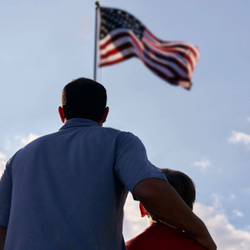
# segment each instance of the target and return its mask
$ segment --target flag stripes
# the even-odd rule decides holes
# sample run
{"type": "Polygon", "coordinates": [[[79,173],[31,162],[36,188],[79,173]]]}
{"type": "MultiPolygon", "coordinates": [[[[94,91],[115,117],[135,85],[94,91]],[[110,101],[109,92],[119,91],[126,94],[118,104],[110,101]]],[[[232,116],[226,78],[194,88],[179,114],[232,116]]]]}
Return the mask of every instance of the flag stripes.
{"type": "Polygon", "coordinates": [[[141,27],[141,38],[137,35],[135,35],[132,29],[120,26],[110,30],[105,36],[99,40],[100,54],[100,59],[99,66],[105,66],[114,64],[125,60],[132,57],[137,57],[154,73],[171,84],[175,85],[179,85],[189,90],[191,86],[192,71],[193,72],[195,65],[199,58],[199,53],[198,48],[187,43],[183,42],[171,42],[159,40],[145,27],[141,27]]]}

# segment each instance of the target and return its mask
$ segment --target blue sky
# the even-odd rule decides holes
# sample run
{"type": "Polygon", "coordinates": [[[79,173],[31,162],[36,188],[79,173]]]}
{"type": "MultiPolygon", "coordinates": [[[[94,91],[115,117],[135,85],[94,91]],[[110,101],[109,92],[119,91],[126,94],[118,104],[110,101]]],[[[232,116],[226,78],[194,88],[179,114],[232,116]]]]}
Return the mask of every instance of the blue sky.
{"type": "MultiPolygon", "coordinates": [[[[188,174],[196,182],[197,194],[197,205],[194,210],[206,222],[220,249],[250,249],[250,186],[249,182],[250,170],[250,103],[249,99],[250,89],[249,83],[250,75],[250,34],[249,29],[250,17],[249,12],[250,2],[246,0],[214,0],[136,1],[129,0],[123,1],[106,0],[100,2],[103,6],[119,8],[128,11],[142,21],[153,34],[163,40],[188,42],[198,46],[200,50],[200,58],[193,75],[193,86],[191,91],[169,85],[149,71],[139,60],[135,58],[113,66],[102,68],[99,72],[100,82],[107,88],[110,113],[106,126],[132,132],[141,138],[147,149],[149,159],[160,168],[166,167],[180,170],[188,174]]],[[[64,85],[73,79],[82,76],[93,78],[94,27],[95,11],[94,1],[62,0],[27,1],[2,0],[0,4],[1,47],[0,68],[1,85],[0,98],[0,168],[3,169],[4,163],[17,149],[33,138],[58,130],[61,124],[57,111],[60,101],[61,92],[64,85]]],[[[124,235],[127,240],[146,227],[146,222],[138,218],[137,204],[129,198],[126,208],[124,235]]]]}

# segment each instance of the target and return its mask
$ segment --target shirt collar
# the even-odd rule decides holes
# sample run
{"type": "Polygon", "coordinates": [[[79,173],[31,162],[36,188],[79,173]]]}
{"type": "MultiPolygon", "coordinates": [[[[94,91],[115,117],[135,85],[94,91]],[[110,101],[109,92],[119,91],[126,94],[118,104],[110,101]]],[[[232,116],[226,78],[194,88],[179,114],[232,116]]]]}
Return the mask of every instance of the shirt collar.
{"type": "Polygon", "coordinates": [[[98,125],[95,121],[87,119],[81,118],[73,118],[67,121],[66,122],[59,130],[59,131],[69,128],[73,127],[88,126],[86,127],[93,126],[98,126],[98,125]]]}

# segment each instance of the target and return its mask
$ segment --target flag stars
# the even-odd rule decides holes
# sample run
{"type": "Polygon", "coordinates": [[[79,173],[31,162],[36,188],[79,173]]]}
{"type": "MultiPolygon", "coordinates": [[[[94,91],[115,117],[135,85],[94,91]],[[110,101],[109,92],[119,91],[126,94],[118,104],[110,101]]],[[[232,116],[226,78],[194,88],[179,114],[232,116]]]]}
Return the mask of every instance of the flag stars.
{"type": "Polygon", "coordinates": [[[119,28],[123,28],[132,30],[135,35],[141,40],[144,28],[144,27],[138,20],[128,13],[125,12],[121,10],[106,8],[101,8],[101,28],[103,25],[105,29],[100,28],[100,36],[101,38],[105,37],[108,33],[115,29],[119,28]]]}

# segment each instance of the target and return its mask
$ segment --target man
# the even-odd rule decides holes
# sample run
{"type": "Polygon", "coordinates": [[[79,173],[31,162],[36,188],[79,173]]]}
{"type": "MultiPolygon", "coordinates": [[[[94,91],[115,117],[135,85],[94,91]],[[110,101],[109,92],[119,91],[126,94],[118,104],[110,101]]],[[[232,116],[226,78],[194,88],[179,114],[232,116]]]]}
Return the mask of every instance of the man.
{"type": "MultiPolygon", "coordinates": [[[[141,233],[132,239],[126,242],[126,249],[129,250],[155,250],[153,249],[162,250],[204,250],[204,248],[198,244],[185,233],[180,229],[165,224],[155,218],[148,213],[141,203],[139,204],[142,217],[147,216],[149,219],[150,226],[145,230],[141,233]]],[[[181,172],[168,169],[161,169],[161,171],[167,178],[172,187],[176,190],[183,200],[188,206],[192,211],[195,200],[196,193],[195,187],[193,182],[188,176],[181,172]]]]}
{"type": "Polygon", "coordinates": [[[103,124],[106,120],[109,110],[106,106],[106,90],[101,84],[88,79],[80,78],[71,82],[64,87],[62,95],[62,107],[59,107],[59,114],[64,125],[58,132],[39,138],[17,152],[9,161],[0,182],[0,238],[3,249],[5,233],[7,229],[5,250],[52,250],[56,249],[75,250],[118,250],[125,249],[122,233],[123,208],[128,190],[156,217],[183,229],[188,232],[199,242],[211,250],[216,248],[204,224],[193,214],[167,182],[165,176],[148,161],[145,149],[140,140],[132,134],[109,128],[102,128],[103,124]]]}

